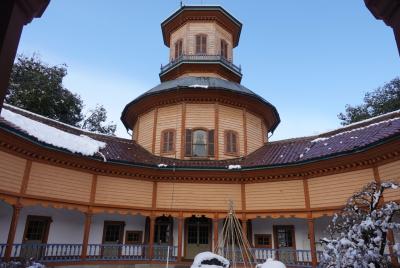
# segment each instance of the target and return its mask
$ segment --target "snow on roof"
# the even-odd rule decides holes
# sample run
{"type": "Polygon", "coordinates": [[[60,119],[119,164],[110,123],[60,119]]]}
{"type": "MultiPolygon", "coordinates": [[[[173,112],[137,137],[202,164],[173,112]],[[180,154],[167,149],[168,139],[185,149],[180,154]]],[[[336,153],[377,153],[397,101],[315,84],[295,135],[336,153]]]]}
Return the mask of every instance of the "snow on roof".
{"type": "Polygon", "coordinates": [[[189,85],[189,87],[194,88],[208,88],[208,85],[192,84],[194,85],[189,85]]]}
{"type": "Polygon", "coordinates": [[[241,169],[241,165],[229,165],[228,168],[230,170],[237,169],[241,169]]]}
{"type": "Polygon", "coordinates": [[[48,125],[39,122],[31,119],[19,114],[6,109],[2,109],[1,114],[2,117],[30,135],[38,139],[38,140],[57,147],[65,149],[74,153],[79,153],[87,156],[91,156],[97,153],[100,153],[99,150],[105,147],[106,143],[91,138],[85,135],[77,135],[69,133],[48,125]]]}
{"type": "MultiPolygon", "coordinates": [[[[340,136],[349,133],[365,129],[382,124],[391,122],[400,119],[400,117],[397,117],[389,119],[382,121],[381,121],[374,123],[361,127],[351,129],[347,131],[340,132],[336,134],[330,136],[324,137],[319,137],[311,141],[311,142],[316,143],[316,142],[325,141],[334,137],[340,136]]],[[[393,112],[379,116],[361,121],[347,126],[342,129],[347,129],[350,125],[354,126],[377,119],[381,117],[386,116],[400,112],[400,110],[398,110],[393,112]]],[[[359,137],[349,137],[357,139],[359,137]]],[[[336,130],[339,130],[343,128],[340,128],[336,130]]]]}

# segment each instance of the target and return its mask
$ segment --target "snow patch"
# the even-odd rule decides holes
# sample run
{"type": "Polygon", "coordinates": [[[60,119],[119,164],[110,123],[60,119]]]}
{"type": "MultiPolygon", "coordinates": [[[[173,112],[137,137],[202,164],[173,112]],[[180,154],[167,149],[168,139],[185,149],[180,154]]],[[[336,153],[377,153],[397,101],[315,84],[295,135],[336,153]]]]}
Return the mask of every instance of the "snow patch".
{"type": "Polygon", "coordinates": [[[194,85],[189,85],[190,88],[208,88],[208,85],[192,84],[194,85]]]}
{"type": "Polygon", "coordinates": [[[229,165],[228,168],[230,170],[237,169],[241,169],[241,165],[229,165]]]}
{"type": "Polygon", "coordinates": [[[19,128],[25,131],[30,135],[36,138],[40,141],[52,145],[56,147],[62,148],[74,153],[79,153],[83,155],[89,156],[93,156],[94,154],[99,153],[99,150],[105,147],[106,143],[91,138],[85,135],[75,135],[36,121],[6,109],[2,109],[1,116],[6,120],[12,123],[19,128]]]}
{"type": "Polygon", "coordinates": [[[163,163],[161,163],[157,165],[159,168],[163,168],[168,167],[168,165],[163,163]]]}

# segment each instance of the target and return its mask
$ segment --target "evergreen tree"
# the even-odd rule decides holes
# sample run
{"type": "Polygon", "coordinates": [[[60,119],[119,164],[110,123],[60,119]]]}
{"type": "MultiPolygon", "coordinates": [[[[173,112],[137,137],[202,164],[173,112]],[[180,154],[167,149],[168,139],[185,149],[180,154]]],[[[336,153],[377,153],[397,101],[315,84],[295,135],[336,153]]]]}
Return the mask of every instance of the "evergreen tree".
{"type": "Polygon", "coordinates": [[[114,134],[116,130],[116,124],[112,124],[113,122],[110,123],[106,125],[102,125],[106,122],[107,117],[107,113],[105,108],[101,105],[97,105],[96,108],[89,111],[90,114],[86,117],[84,121],[83,120],[82,128],[94,132],[105,134],[114,135],[114,134]]]}
{"type": "Polygon", "coordinates": [[[19,55],[17,60],[13,67],[10,79],[10,84],[6,98],[6,102],[13,105],[50,118],[72,125],[79,126],[79,122],[83,119],[82,113],[83,103],[79,95],[74,94],[64,87],[62,83],[63,78],[67,75],[66,65],[56,66],[50,66],[41,61],[36,55],[29,57],[23,55],[19,55]]]}
{"type": "Polygon", "coordinates": [[[366,93],[364,97],[364,103],[356,106],[346,105],[345,113],[340,113],[337,117],[342,120],[341,124],[344,125],[348,125],[348,124],[366,119],[383,114],[400,109],[400,78],[398,77],[371,92],[366,93]]]}

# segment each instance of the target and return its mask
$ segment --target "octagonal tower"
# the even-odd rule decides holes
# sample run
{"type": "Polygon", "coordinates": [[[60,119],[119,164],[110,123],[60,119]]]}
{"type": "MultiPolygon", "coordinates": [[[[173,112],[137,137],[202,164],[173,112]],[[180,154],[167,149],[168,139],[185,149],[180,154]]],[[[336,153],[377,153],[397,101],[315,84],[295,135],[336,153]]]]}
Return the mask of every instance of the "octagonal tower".
{"type": "Polygon", "coordinates": [[[140,145],[150,152],[156,155],[187,160],[218,160],[242,157],[262,147],[267,141],[268,133],[274,131],[280,121],[276,108],[266,100],[240,84],[242,75],[240,68],[233,64],[233,48],[238,45],[242,24],[220,6],[184,6],[169,17],[161,24],[164,42],[170,49],[170,62],[161,68],[160,78],[161,83],[127,104],[122,113],[121,119],[127,129],[132,130],[132,138],[140,145]]]}

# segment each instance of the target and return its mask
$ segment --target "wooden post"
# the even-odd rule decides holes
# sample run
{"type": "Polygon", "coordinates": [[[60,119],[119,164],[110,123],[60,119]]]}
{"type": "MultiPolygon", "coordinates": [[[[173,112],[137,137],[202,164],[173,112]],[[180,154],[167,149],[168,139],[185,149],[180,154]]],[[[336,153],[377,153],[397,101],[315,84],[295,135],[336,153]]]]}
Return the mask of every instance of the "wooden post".
{"type": "Polygon", "coordinates": [[[247,221],[246,216],[247,215],[243,214],[242,221],[242,230],[243,238],[246,238],[247,240],[247,221]]]}
{"type": "Polygon", "coordinates": [[[317,267],[317,258],[315,242],[314,225],[314,220],[313,218],[309,218],[307,219],[308,223],[308,230],[310,243],[311,255],[312,266],[313,268],[317,267]]]}
{"type": "Polygon", "coordinates": [[[15,237],[15,235],[19,219],[20,211],[22,209],[22,205],[20,204],[15,204],[17,205],[13,205],[13,213],[8,235],[7,244],[4,257],[6,262],[10,261],[11,257],[12,250],[15,237]]]}
{"type": "Polygon", "coordinates": [[[183,214],[181,213],[179,214],[178,223],[178,247],[177,260],[179,263],[182,259],[182,247],[183,229],[183,220],[184,222],[183,214]]]}
{"type": "Polygon", "coordinates": [[[213,250],[215,251],[217,249],[218,245],[218,217],[216,214],[215,217],[213,219],[213,250]]]}
{"type": "Polygon", "coordinates": [[[391,259],[392,267],[396,267],[396,268],[400,267],[399,264],[397,257],[393,249],[393,245],[395,244],[393,230],[391,229],[389,229],[387,233],[387,239],[389,243],[388,246],[391,259]]]}
{"type": "Polygon", "coordinates": [[[149,258],[150,260],[153,259],[154,253],[154,244],[155,226],[155,221],[156,217],[153,215],[151,215],[150,218],[150,226],[149,243],[149,258]]]}
{"type": "Polygon", "coordinates": [[[81,259],[85,259],[87,256],[88,241],[89,239],[90,230],[92,218],[92,212],[90,211],[86,212],[85,215],[84,232],[82,250],[81,255],[81,259]]]}

